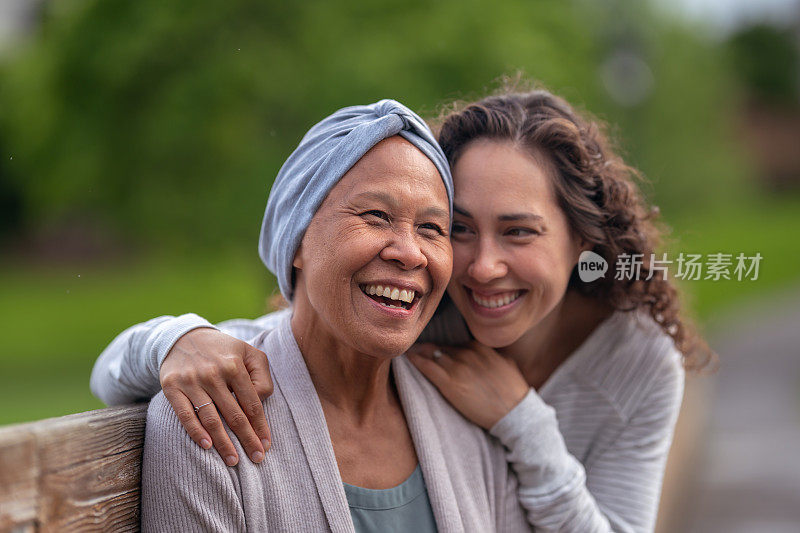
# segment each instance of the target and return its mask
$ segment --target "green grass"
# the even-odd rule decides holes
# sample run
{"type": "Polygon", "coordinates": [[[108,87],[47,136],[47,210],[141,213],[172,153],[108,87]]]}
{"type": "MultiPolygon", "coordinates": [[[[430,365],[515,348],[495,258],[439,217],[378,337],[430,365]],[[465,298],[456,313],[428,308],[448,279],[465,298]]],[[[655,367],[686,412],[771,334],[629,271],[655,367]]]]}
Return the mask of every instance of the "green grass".
{"type": "MultiPolygon", "coordinates": [[[[39,419],[103,407],[89,392],[88,381],[93,362],[104,346],[119,332],[129,325],[163,314],[198,313],[214,321],[237,317],[255,317],[266,310],[266,297],[274,291],[274,283],[254,253],[219,251],[182,258],[160,256],[116,266],[47,268],[7,264],[0,269],[0,424],[39,419]]],[[[797,265],[800,255],[800,196],[777,199],[752,199],[745,207],[708,212],[670,220],[674,229],[669,259],[680,253],[761,253],[763,257],[758,281],[687,281],[682,285],[691,298],[692,307],[701,322],[714,318],[718,313],[757,297],[779,292],[782,287],[800,280],[797,265]]]]}
{"type": "Polygon", "coordinates": [[[127,326],[162,314],[201,313],[215,322],[226,318],[259,316],[266,310],[266,297],[273,291],[273,282],[255,254],[238,254],[225,251],[185,259],[161,258],[110,267],[75,267],[51,268],[6,265],[0,268],[0,404],[0,424],[37,419],[103,407],[89,392],[88,382],[93,362],[105,345],[127,326]]]}

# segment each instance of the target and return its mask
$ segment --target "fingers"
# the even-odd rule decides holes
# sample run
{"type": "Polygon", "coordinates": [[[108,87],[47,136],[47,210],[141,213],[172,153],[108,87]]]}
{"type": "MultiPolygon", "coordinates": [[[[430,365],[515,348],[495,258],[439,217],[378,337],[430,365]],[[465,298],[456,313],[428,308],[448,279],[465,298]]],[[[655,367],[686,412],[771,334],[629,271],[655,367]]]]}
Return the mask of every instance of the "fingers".
{"type": "Polygon", "coordinates": [[[212,445],[211,437],[203,427],[198,418],[191,402],[183,393],[176,389],[170,387],[164,389],[165,396],[170,403],[179,420],[189,435],[192,440],[204,449],[209,449],[212,445]]]}
{"type": "Polygon", "coordinates": [[[414,355],[421,356],[430,360],[450,373],[455,365],[458,354],[458,349],[451,346],[442,347],[428,343],[423,344],[415,344],[408,352],[409,356],[414,355]]]}
{"type": "Polygon", "coordinates": [[[192,439],[204,449],[209,449],[212,443],[219,454],[228,466],[235,466],[238,462],[238,455],[221,421],[212,399],[201,389],[193,391],[191,398],[180,391],[173,389],[163,391],[173,407],[179,420],[192,439]],[[195,411],[195,405],[202,407],[195,411]]]}
{"type": "Polygon", "coordinates": [[[477,360],[483,361],[487,360],[508,359],[496,350],[481,343],[475,340],[471,340],[468,346],[469,349],[464,351],[471,352],[477,360]]]}
{"type": "Polygon", "coordinates": [[[231,425],[249,457],[255,462],[259,462],[264,458],[258,454],[269,450],[271,438],[262,403],[250,376],[246,373],[237,373],[233,378],[231,385],[239,406],[242,411],[247,418],[248,422],[245,426],[245,431],[241,434],[231,425]],[[249,441],[251,433],[255,436],[262,446],[257,446],[255,442],[249,441]]]}
{"type": "MultiPolygon", "coordinates": [[[[261,419],[266,423],[261,404],[253,389],[246,371],[242,365],[241,372],[235,374],[229,379],[233,386],[236,398],[231,392],[226,382],[221,379],[207,378],[204,384],[204,388],[214,402],[217,409],[236,436],[250,459],[257,463],[263,460],[265,450],[250,421],[238,402],[243,401],[253,411],[254,401],[258,403],[261,419]],[[239,394],[244,395],[241,401],[239,394]]],[[[201,421],[212,437],[213,443],[217,446],[217,436],[224,436],[226,441],[230,440],[216,413],[207,413],[204,408],[199,412],[201,421]]],[[[227,465],[231,457],[221,454],[227,465]]]]}
{"type": "MultiPolygon", "coordinates": [[[[237,373],[233,382],[233,389],[240,404],[245,414],[249,419],[253,429],[261,442],[264,452],[268,451],[271,445],[271,433],[263,409],[262,400],[270,396],[274,390],[267,358],[265,353],[246,344],[246,350],[243,358],[243,362],[248,374],[237,373]]],[[[251,456],[256,450],[248,451],[251,456]]]]}
{"type": "MultiPolygon", "coordinates": [[[[200,422],[205,430],[209,434],[214,447],[227,466],[233,466],[237,464],[239,460],[238,454],[224,426],[220,417],[220,413],[216,406],[217,400],[207,394],[203,389],[197,388],[193,388],[188,391],[187,396],[194,405],[200,406],[209,402],[213,403],[200,407],[196,413],[196,417],[200,422]]],[[[231,396],[229,390],[227,395],[231,396]]]]}
{"type": "Polygon", "coordinates": [[[261,440],[265,453],[271,445],[271,433],[264,415],[262,401],[273,393],[273,386],[267,357],[265,353],[248,345],[243,361],[246,369],[249,374],[249,382],[242,377],[240,387],[246,391],[244,396],[240,395],[239,389],[234,388],[238,398],[256,433],[261,440]],[[250,392],[251,388],[256,393],[255,399],[250,392]]]}
{"type": "Polygon", "coordinates": [[[431,344],[420,344],[413,347],[408,353],[408,358],[423,374],[430,381],[441,391],[446,390],[451,383],[456,370],[457,362],[450,352],[454,347],[441,347],[431,344]]]}
{"type": "Polygon", "coordinates": [[[434,356],[434,352],[438,351],[442,352],[442,348],[435,344],[429,343],[418,343],[413,345],[408,351],[409,354],[414,353],[423,355],[430,358],[434,356]]]}
{"type": "Polygon", "coordinates": [[[273,391],[273,384],[270,373],[268,360],[265,353],[248,345],[243,361],[248,372],[252,383],[258,396],[263,400],[271,395],[273,391]]]}
{"type": "Polygon", "coordinates": [[[440,390],[448,384],[450,376],[446,369],[435,360],[417,352],[408,352],[408,358],[423,375],[440,390]]]}

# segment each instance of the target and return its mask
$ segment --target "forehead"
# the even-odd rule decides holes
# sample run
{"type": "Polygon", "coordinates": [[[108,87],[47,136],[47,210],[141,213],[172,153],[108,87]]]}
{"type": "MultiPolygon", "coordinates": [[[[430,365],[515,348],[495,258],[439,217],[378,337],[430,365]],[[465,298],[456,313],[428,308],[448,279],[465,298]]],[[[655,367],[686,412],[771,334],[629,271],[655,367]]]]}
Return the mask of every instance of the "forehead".
{"type": "Polygon", "coordinates": [[[456,199],[461,203],[477,199],[485,202],[537,204],[555,202],[555,196],[551,176],[551,164],[543,154],[535,154],[508,141],[500,141],[481,139],[468,145],[454,167],[453,172],[456,199]]]}
{"type": "Polygon", "coordinates": [[[433,162],[411,143],[399,136],[393,136],[378,143],[363,156],[342,178],[329,194],[328,200],[343,201],[366,192],[376,191],[407,195],[411,200],[424,201],[426,205],[438,204],[448,211],[448,203],[446,190],[440,174],[433,162]]]}

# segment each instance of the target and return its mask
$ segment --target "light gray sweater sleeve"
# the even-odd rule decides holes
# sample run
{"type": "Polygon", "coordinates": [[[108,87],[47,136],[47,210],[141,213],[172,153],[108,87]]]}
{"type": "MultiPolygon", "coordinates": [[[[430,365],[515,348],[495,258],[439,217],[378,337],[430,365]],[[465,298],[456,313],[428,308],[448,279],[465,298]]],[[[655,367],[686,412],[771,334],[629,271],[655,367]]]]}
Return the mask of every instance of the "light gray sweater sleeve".
{"type": "MultiPolygon", "coordinates": [[[[214,325],[201,316],[191,313],[175,316],[164,315],[133,326],[120,333],[103,351],[96,361],[91,374],[90,387],[93,394],[107,405],[120,405],[149,400],[161,390],[159,373],[162,362],[178,339],[188,332],[201,327],[215,328],[240,340],[246,341],[253,338],[263,331],[274,329],[286,313],[291,313],[290,309],[282,309],[255,319],[233,319],[214,325]]],[[[454,306],[450,304],[433,320],[420,340],[426,342],[437,342],[445,344],[460,344],[469,341],[468,331],[454,306]]]]}
{"type": "Polygon", "coordinates": [[[172,347],[181,336],[197,328],[208,327],[217,329],[240,340],[250,339],[266,329],[273,329],[280,319],[289,310],[281,310],[254,320],[238,319],[222,322],[215,326],[202,317],[191,313],[178,316],[162,316],[131,327],[119,334],[104,350],[95,363],[90,380],[90,386],[93,394],[107,405],[118,405],[148,400],[161,390],[159,378],[160,366],[172,347]]]}
{"type": "Polygon", "coordinates": [[[175,317],[171,316],[158,317],[143,323],[135,325],[123,331],[108,345],[98,358],[92,370],[90,385],[93,394],[108,405],[117,405],[148,400],[160,390],[159,373],[161,362],[178,339],[187,332],[200,327],[213,327],[209,322],[195,314],[186,314],[175,317]]]}
{"type": "Polygon", "coordinates": [[[141,525],[143,532],[161,532],[170,531],[193,532],[244,532],[247,527],[246,515],[243,507],[235,468],[225,466],[218,454],[198,447],[185,432],[164,395],[159,393],[148,406],[142,474],[141,525]]]}
{"type": "Polygon", "coordinates": [[[518,477],[520,501],[537,531],[554,532],[651,532],[654,528],[664,468],[683,391],[683,373],[681,367],[667,366],[616,440],[592,465],[588,474],[581,463],[569,453],[559,429],[554,409],[546,404],[532,388],[525,398],[490,430],[508,449],[507,457],[518,477]]]}

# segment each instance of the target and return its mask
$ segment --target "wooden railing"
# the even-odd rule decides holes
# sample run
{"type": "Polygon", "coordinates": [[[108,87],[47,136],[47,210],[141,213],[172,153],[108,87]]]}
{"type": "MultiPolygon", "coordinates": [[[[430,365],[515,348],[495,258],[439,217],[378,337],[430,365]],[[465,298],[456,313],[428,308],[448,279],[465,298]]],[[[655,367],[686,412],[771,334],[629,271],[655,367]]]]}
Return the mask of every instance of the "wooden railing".
{"type": "Polygon", "coordinates": [[[138,531],[142,453],[147,405],[139,405],[103,409],[35,422],[0,428],[0,532],[101,531],[138,531]]]}

